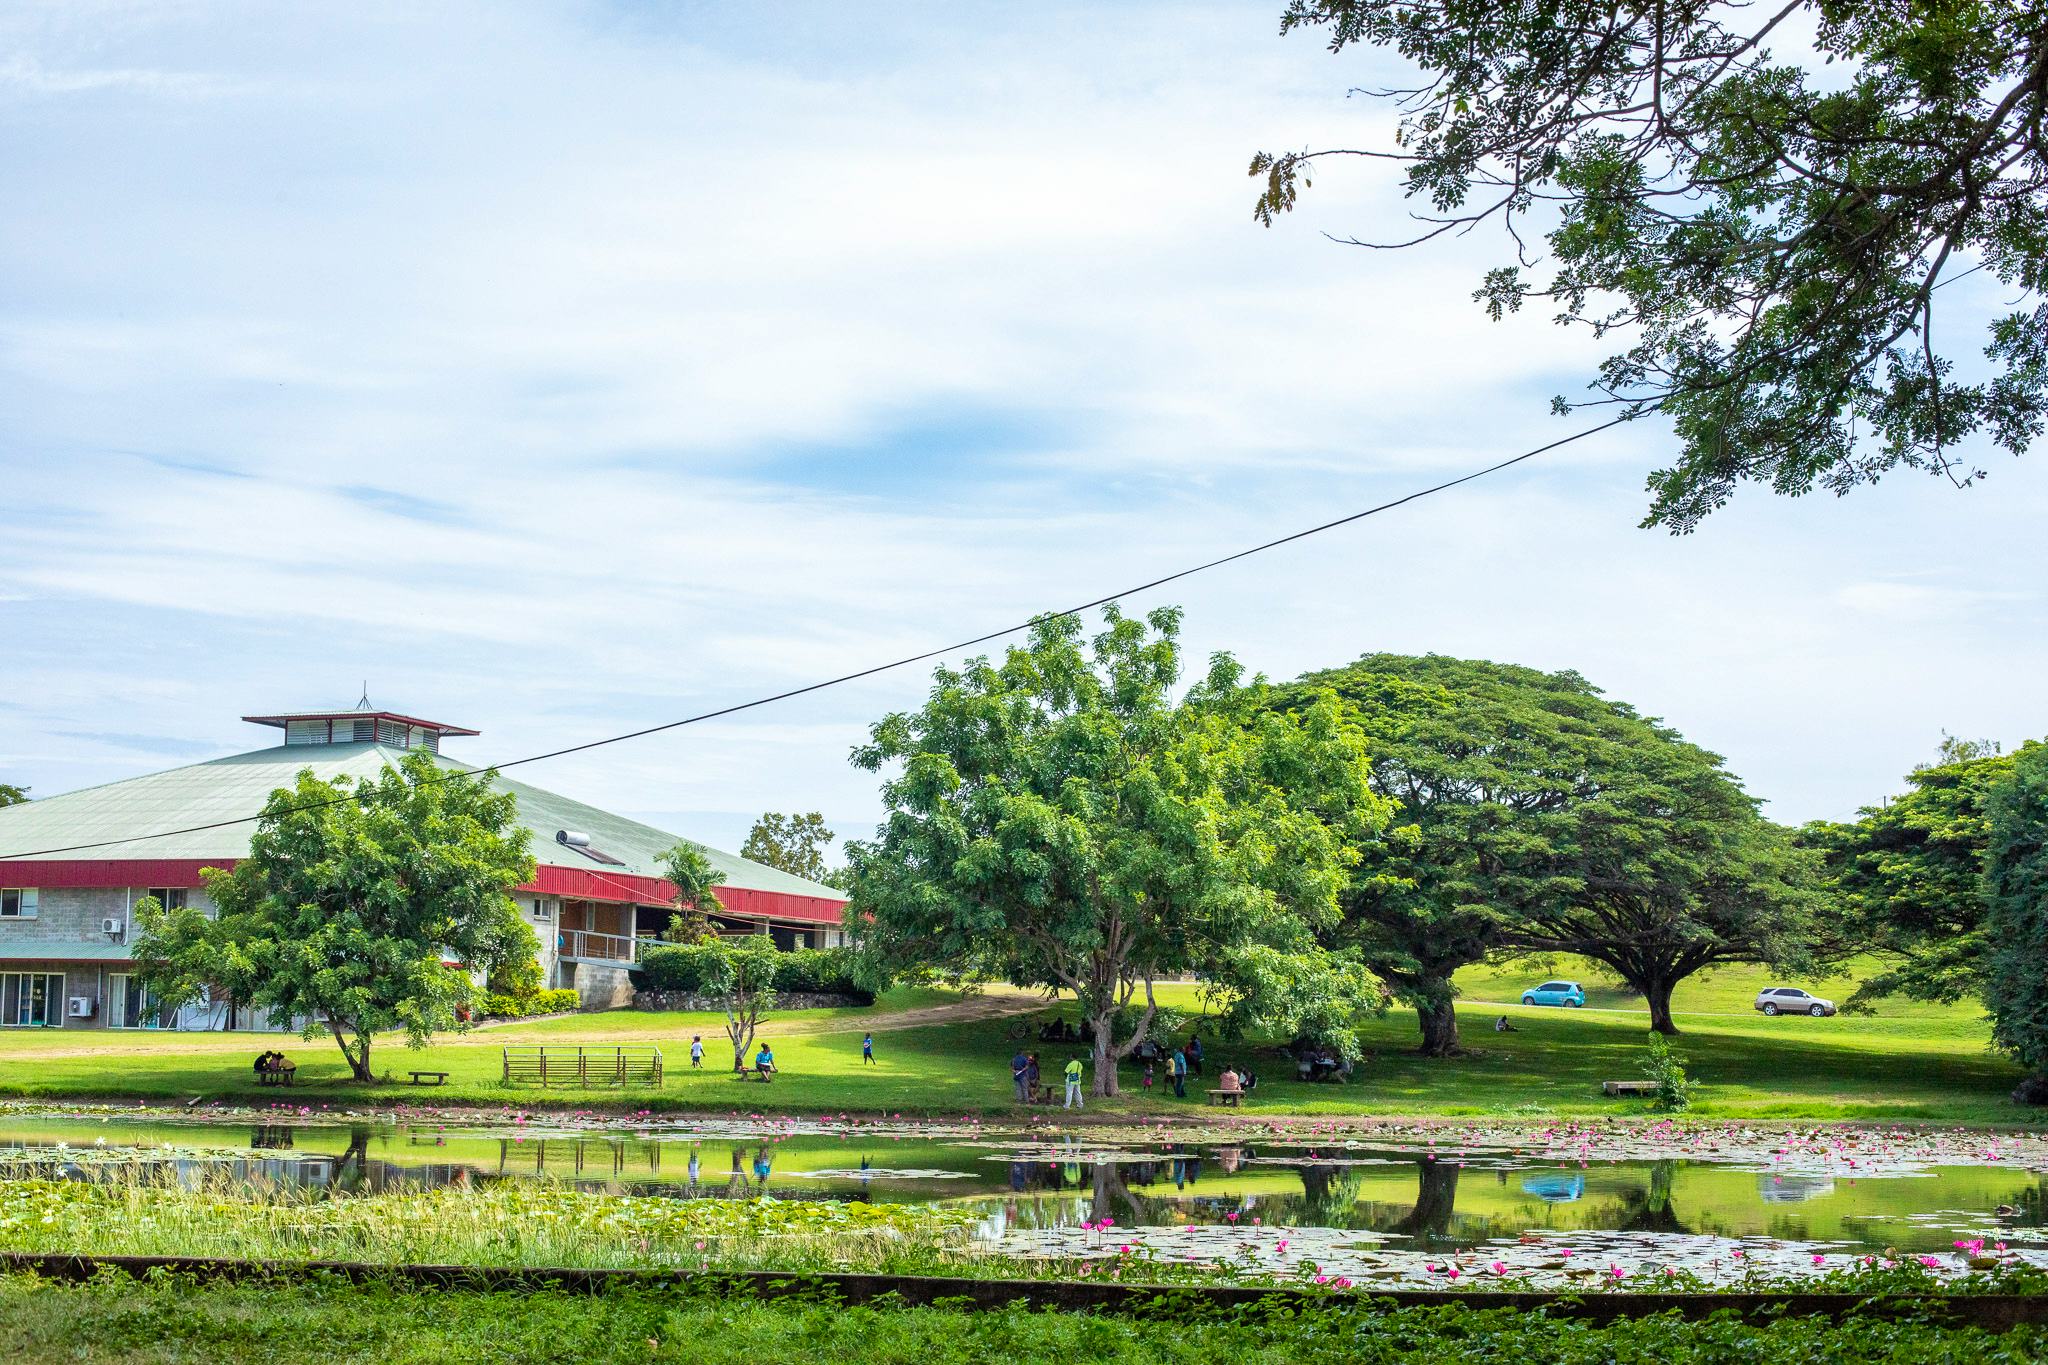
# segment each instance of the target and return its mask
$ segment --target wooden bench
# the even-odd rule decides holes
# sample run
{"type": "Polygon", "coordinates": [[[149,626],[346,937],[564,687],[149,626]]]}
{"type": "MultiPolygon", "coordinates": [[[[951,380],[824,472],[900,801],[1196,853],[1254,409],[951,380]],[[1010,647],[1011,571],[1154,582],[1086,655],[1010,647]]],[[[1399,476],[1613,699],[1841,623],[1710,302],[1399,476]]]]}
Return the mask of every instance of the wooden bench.
{"type": "Polygon", "coordinates": [[[263,1086],[291,1086],[294,1068],[267,1070],[255,1073],[259,1084],[263,1086]]]}
{"type": "Polygon", "coordinates": [[[416,1070],[410,1072],[411,1082],[414,1086],[427,1085],[439,1086],[444,1084],[450,1074],[444,1071],[416,1070]]]}
{"type": "Polygon", "coordinates": [[[736,1073],[736,1078],[743,1081],[756,1080],[763,1083],[771,1083],[774,1073],[774,1068],[751,1067],[743,1069],[736,1073]]]}
{"type": "Polygon", "coordinates": [[[1210,1105],[1224,1105],[1236,1107],[1240,1106],[1244,1095],[1243,1090],[1232,1090],[1212,1089],[1207,1092],[1210,1105]]]}
{"type": "Polygon", "coordinates": [[[1639,1095],[1654,1095],[1658,1088],[1657,1082],[1648,1080],[1614,1081],[1616,1080],[1602,1082],[1602,1093],[1608,1097],[1639,1095]]]}

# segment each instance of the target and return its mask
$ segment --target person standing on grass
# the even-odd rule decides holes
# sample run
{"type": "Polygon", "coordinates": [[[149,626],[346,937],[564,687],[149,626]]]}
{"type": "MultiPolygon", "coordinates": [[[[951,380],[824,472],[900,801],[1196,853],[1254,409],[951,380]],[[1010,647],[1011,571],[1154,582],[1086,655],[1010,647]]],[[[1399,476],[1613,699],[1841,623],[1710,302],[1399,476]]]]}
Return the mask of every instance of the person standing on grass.
{"type": "Polygon", "coordinates": [[[1015,1101],[1020,1104],[1028,1103],[1027,1077],[1029,1066],[1029,1058],[1021,1048],[1011,1059],[1015,1101]]]}
{"type": "Polygon", "coordinates": [[[695,1036],[692,1040],[690,1050],[691,1066],[694,1070],[702,1068],[704,1050],[701,1036],[695,1036]]]}
{"type": "Polygon", "coordinates": [[[875,1065],[872,1034],[864,1034],[862,1042],[862,1052],[864,1064],[869,1065],[875,1065]]]}
{"type": "Polygon", "coordinates": [[[1171,1073],[1175,1096],[1184,1099],[1186,1095],[1186,1083],[1188,1072],[1188,1060],[1185,1050],[1177,1049],[1171,1055],[1171,1073]]]}
{"type": "Polygon", "coordinates": [[[1065,1108],[1085,1108],[1082,1093],[1082,1085],[1084,1069],[1082,1061],[1078,1056],[1069,1060],[1064,1069],[1065,1083],[1065,1108]]]}

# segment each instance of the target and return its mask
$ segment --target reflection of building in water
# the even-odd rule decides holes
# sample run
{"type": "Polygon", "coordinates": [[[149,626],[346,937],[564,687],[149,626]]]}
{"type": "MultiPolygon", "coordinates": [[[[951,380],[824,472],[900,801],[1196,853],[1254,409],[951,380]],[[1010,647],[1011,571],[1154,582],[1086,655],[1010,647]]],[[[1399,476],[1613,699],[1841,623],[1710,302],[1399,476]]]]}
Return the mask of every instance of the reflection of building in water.
{"type": "Polygon", "coordinates": [[[1779,1176],[1761,1175],[1758,1180],[1759,1197],[1766,1203],[1799,1203],[1833,1193],[1835,1189],[1835,1182],[1831,1177],[1819,1176],[1785,1175],[1779,1176]]]}

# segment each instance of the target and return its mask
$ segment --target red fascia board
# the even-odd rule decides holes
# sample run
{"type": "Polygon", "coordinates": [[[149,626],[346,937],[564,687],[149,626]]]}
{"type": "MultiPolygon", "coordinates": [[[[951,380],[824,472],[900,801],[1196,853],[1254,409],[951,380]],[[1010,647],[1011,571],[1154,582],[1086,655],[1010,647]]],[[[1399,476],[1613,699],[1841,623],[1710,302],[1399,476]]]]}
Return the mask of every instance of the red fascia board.
{"type": "Polygon", "coordinates": [[[372,712],[350,710],[329,712],[287,713],[267,716],[253,715],[240,717],[245,722],[284,728],[290,720],[356,720],[361,719],[388,720],[437,732],[442,735],[463,736],[478,736],[480,731],[417,718],[386,711],[372,712]]]}
{"type": "MultiPolygon", "coordinates": [[[[605,872],[539,863],[534,881],[518,889],[525,892],[618,904],[666,905],[675,902],[675,888],[664,879],[610,871],[605,872]]],[[[722,886],[716,892],[727,912],[737,916],[837,925],[842,921],[845,901],[841,899],[722,886]]]]}
{"type": "MultiPolygon", "coordinates": [[[[159,860],[30,860],[0,861],[0,885],[46,888],[171,887],[201,887],[200,868],[232,869],[236,860],[159,860]]],[[[534,880],[517,888],[520,892],[620,904],[672,905],[677,893],[665,879],[539,863],[534,880]]],[[[733,915],[810,924],[840,924],[846,902],[842,899],[723,886],[717,891],[721,903],[733,915]]]]}
{"type": "Polygon", "coordinates": [[[200,869],[207,867],[232,868],[234,860],[174,859],[137,860],[30,860],[0,861],[0,885],[46,888],[172,887],[195,888],[201,886],[200,869]]]}

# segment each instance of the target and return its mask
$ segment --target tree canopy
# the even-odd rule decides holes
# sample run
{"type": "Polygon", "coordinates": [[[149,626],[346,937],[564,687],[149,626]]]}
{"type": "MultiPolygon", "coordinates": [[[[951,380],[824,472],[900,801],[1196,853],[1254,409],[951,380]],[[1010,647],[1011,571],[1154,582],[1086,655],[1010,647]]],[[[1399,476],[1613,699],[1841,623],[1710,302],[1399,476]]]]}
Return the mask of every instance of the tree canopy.
{"type": "Polygon", "coordinates": [[[1680,444],[1672,465],[1651,475],[1648,524],[1686,532],[1750,480],[1795,496],[1819,486],[1841,493],[1903,465],[1967,483],[1981,476],[1962,448],[1973,437],[2019,455],[2039,436],[2048,399],[2048,143],[2048,7],[1963,0],[1916,4],[1799,0],[1759,7],[1727,0],[1574,0],[1509,6],[1474,0],[1291,0],[1281,30],[1322,29],[1333,53],[1361,44],[1392,49],[1420,73],[1408,88],[1365,91],[1398,111],[1391,145],[1258,154],[1260,222],[1293,208],[1317,161],[1341,157],[1383,158],[1402,168],[1406,195],[1427,203],[1419,230],[1403,247],[1494,220],[1513,243],[1512,260],[1489,271],[1476,296],[1496,320],[1534,300],[1620,348],[1601,365],[1588,403],[1671,418],[1680,444]],[[1946,285],[1978,270],[1998,281],[1997,303],[1981,318],[1946,285]],[[1810,43],[1814,60],[1801,64],[1775,55],[1810,43]],[[1549,261],[1530,246],[1540,232],[1549,261]]]}
{"type": "Polygon", "coordinates": [[[1887,961],[1887,969],[1865,980],[1848,1003],[1854,1009],[1893,994],[1950,1003],[1980,992],[1988,952],[1985,872],[1990,840],[1991,793],[2010,779],[2018,755],[2001,755],[1994,746],[1945,746],[1940,761],[1907,775],[1908,792],[1863,810],[1853,823],[1816,822],[1803,828],[1800,840],[1823,854],[1826,881],[1839,909],[1841,934],[1887,961]]]}
{"type": "Polygon", "coordinates": [[[139,905],[132,953],[151,989],[169,1010],[208,991],[270,1012],[273,1018],[302,1021],[306,1038],[329,1030],[358,1081],[371,1081],[371,1039],[379,1031],[403,1028],[416,1048],[436,1032],[463,1028],[481,1001],[471,972],[487,973],[538,948],[509,894],[534,873],[512,795],[492,790],[491,775],[442,769],[425,753],[415,752],[374,778],[319,780],[309,769],[268,797],[248,853],[232,870],[206,869],[202,874],[216,917],[195,906],[167,912],[150,901],[139,905]]]}
{"type": "Polygon", "coordinates": [[[1424,1052],[1441,1055],[1458,1047],[1452,975],[1499,948],[1568,949],[1606,962],[1647,996],[1656,1028],[1670,1032],[1669,991],[1675,981],[1713,961],[1770,959],[1790,950],[1812,905],[1800,895],[1797,860],[1784,833],[1766,825],[1716,757],[1601,693],[1581,676],[1451,657],[1372,654],[1276,694],[1282,706],[1329,691],[1364,733],[1375,791],[1399,806],[1393,825],[1356,868],[1330,941],[1353,948],[1418,1011],[1424,1052]]]}
{"type": "Polygon", "coordinates": [[[741,849],[741,856],[814,882],[823,882],[831,874],[823,855],[836,835],[826,825],[821,813],[813,811],[799,814],[765,813],[755,821],[741,849]]]}
{"type": "Polygon", "coordinates": [[[28,802],[27,788],[5,783],[0,783],[0,807],[28,802]]]}
{"type": "Polygon", "coordinates": [[[1117,1094],[1116,1062],[1146,1039],[1157,1010],[1153,984],[1163,976],[1201,970],[1226,984],[1239,1022],[1270,1018],[1329,1020],[1376,1004],[1376,984],[1354,963],[1318,949],[1310,930],[1333,919],[1349,865],[1387,819],[1387,804],[1370,792],[1361,741],[1330,700],[1306,699],[1296,715],[1263,708],[1233,660],[1221,654],[1183,699],[1173,697],[1181,672],[1178,610],[1155,610],[1142,623],[1109,608],[1101,631],[1083,646],[1081,623],[1069,616],[1042,618],[999,665],[983,658],[939,671],[923,708],[883,718],[854,756],[860,767],[893,770],[881,788],[888,815],[873,841],[849,845],[863,950],[889,966],[934,966],[1074,993],[1092,1036],[1096,1094],[1117,1094]],[[1133,1020],[1120,1031],[1116,1017],[1128,1005],[1133,1020]]]}
{"type": "Polygon", "coordinates": [[[1993,1022],[1993,1040],[2033,1073],[2033,1080],[2018,1093],[2039,1102],[2048,1102],[2048,743],[2027,746],[2017,756],[2007,779],[1995,789],[1988,804],[1990,833],[1986,877],[1989,949],[1983,996],[1993,1022]]]}

